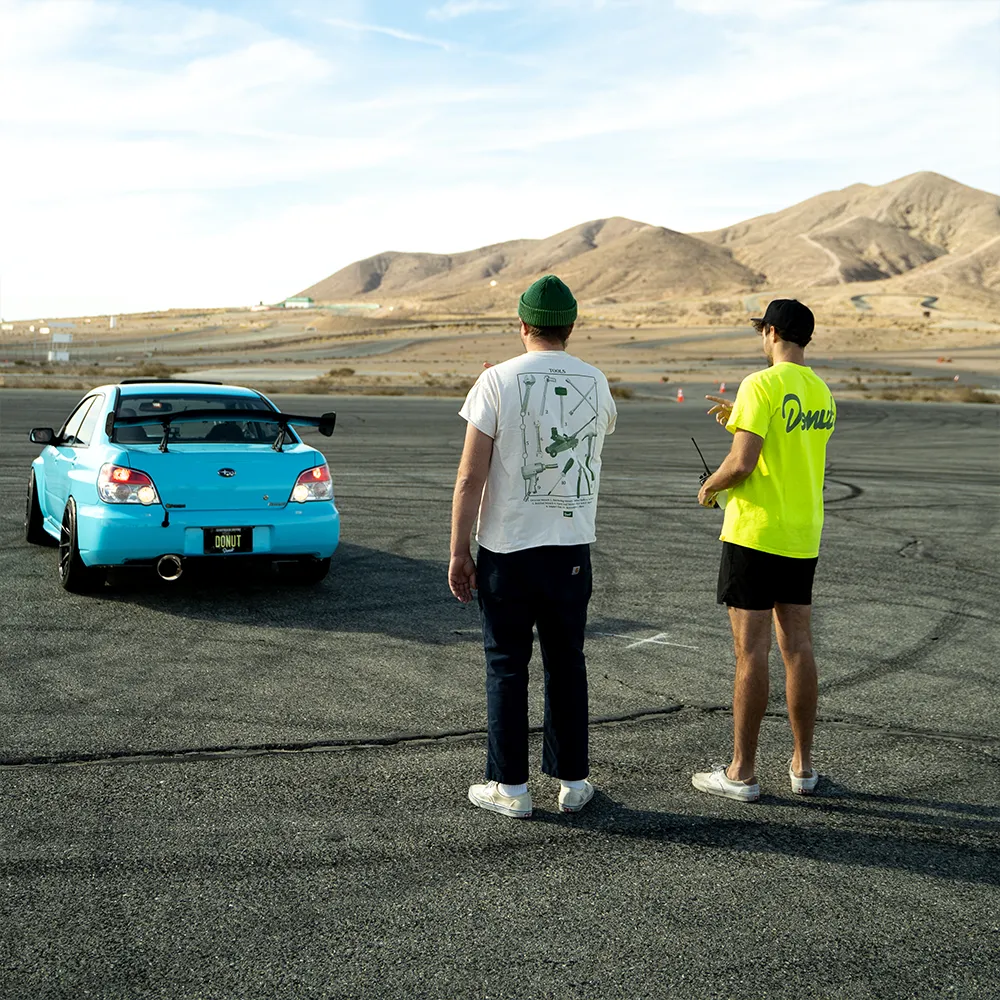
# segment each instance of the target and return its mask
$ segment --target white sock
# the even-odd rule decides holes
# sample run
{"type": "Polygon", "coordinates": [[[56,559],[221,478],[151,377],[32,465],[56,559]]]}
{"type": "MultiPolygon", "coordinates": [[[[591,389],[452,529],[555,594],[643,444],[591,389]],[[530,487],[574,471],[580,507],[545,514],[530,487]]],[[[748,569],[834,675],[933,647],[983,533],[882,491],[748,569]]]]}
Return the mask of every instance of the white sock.
{"type": "Polygon", "coordinates": [[[561,787],[571,790],[583,790],[585,787],[585,780],[575,780],[569,781],[560,779],[561,787]]]}
{"type": "Polygon", "coordinates": [[[499,792],[508,797],[517,797],[527,793],[527,783],[515,784],[506,784],[498,781],[499,792]]]}

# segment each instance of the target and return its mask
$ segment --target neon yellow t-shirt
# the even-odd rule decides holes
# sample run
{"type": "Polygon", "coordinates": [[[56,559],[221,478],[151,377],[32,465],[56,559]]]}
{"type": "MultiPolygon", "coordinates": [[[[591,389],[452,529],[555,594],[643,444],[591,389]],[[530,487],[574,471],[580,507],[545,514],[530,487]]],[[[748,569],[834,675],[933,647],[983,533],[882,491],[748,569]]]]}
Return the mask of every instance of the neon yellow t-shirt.
{"type": "Polygon", "coordinates": [[[826,447],[836,421],[836,407],[828,386],[809,368],[786,361],[747,376],[740,385],[727,428],[731,433],[744,429],[765,439],[757,466],[748,478],[728,491],[721,540],[769,553],[798,558],[817,557],[824,518],[823,493],[826,447]]]}

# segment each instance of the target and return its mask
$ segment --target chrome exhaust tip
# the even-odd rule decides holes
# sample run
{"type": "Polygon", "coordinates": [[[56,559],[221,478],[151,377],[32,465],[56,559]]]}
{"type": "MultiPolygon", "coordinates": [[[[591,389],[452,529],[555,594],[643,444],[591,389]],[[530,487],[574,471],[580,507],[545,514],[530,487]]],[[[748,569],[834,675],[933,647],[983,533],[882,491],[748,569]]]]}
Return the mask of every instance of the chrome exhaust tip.
{"type": "Polygon", "coordinates": [[[179,579],[183,572],[182,556],[174,554],[167,554],[160,557],[156,565],[156,572],[164,581],[173,582],[179,579]]]}

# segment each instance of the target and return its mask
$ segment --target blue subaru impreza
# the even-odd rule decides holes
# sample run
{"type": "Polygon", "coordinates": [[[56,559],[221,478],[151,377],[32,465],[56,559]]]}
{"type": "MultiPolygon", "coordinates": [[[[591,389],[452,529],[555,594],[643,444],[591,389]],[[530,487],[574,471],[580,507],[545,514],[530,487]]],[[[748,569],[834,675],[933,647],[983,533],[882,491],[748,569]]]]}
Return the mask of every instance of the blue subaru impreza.
{"type": "Polygon", "coordinates": [[[263,395],[248,388],[206,382],[135,379],[92,389],[72,412],[61,429],[33,428],[30,440],[46,446],[32,464],[26,505],[25,538],[33,544],[59,543],[58,574],[63,588],[82,593],[104,585],[109,567],[151,566],[166,580],[178,580],[189,561],[263,558],[275,562],[291,562],[300,581],[317,583],[325,577],[339,540],[339,519],[330,472],[323,454],[302,442],[291,425],[315,426],[327,437],[334,431],[335,413],[312,417],[284,414],[263,395]]]}

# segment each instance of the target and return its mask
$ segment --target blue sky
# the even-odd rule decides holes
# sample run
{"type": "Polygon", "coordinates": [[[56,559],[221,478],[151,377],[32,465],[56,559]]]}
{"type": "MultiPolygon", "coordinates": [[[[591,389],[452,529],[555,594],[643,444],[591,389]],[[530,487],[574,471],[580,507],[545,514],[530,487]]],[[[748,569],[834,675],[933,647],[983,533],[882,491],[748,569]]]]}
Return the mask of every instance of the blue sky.
{"type": "Polygon", "coordinates": [[[1000,0],[325,0],[237,0],[209,3],[90,0],[0,0],[0,307],[7,319],[187,306],[229,305],[281,299],[361,257],[385,250],[457,251],[519,237],[542,237],[589,219],[620,215],[688,232],[715,228],[859,181],[878,184],[918,170],[934,170],[976,187],[1000,191],[1000,0]]]}

